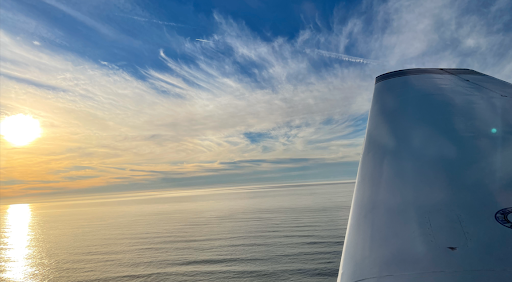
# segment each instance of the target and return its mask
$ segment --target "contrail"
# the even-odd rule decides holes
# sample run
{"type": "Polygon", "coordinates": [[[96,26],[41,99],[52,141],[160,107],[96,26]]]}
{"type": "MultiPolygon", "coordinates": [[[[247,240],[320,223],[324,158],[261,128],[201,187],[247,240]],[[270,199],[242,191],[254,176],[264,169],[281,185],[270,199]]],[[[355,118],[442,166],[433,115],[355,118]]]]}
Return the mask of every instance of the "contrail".
{"type": "Polygon", "coordinates": [[[310,53],[321,55],[327,57],[335,58],[343,60],[348,61],[367,64],[376,64],[380,63],[379,61],[366,59],[357,57],[350,56],[348,55],[330,52],[325,51],[316,49],[312,50],[310,49],[306,49],[305,52],[309,54],[310,53]]]}
{"type": "Polygon", "coordinates": [[[115,15],[125,17],[131,18],[136,20],[143,21],[153,22],[165,25],[177,26],[186,27],[190,27],[192,26],[181,25],[183,24],[178,24],[170,22],[161,21],[149,19],[132,16],[119,14],[115,14],[115,15]]]}
{"type": "Polygon", "coordinates": [[[196,41],[198,41],[212,43],[212,41],[210,41],[202,39],[196,39],[196,41]]]}

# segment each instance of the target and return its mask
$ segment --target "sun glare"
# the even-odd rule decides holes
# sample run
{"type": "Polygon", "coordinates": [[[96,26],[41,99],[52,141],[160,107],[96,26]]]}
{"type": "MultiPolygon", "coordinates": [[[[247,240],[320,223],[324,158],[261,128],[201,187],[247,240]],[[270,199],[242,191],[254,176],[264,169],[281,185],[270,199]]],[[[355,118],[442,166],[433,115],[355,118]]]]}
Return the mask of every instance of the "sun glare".
{"type": "Polygon", "coordinates": [[[40,125],[39,121],[28,115],[21,114],[17,114],[6,118],[0,123],[0,133],[3,137],[7,141],[15,146],[23,146],[28,144],[40,136],[42,131],[40,125]]]}
{"type": "Polygon", "coordinates": [[[29,265],[28,258],[31,252],[29,245],[31,238],[30,221],[31,223],[31,209],[29,204],[20,204],[18,205],[12,205],[8,208],[7,213],[2,220],[5,220],[6,229],[3,237],[2,260],[6,271],[1,275],[11,281],[30,281],[29,277],[32,270],[29,265]]]}

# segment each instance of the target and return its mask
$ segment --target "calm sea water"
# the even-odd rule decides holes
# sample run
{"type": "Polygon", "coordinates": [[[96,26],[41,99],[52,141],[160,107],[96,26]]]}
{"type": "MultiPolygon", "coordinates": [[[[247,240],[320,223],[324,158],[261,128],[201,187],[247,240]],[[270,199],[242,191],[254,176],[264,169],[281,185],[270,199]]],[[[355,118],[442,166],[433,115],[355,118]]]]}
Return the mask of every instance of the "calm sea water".
{"type": "Polygon", "coordinates": [[[73,202],[54,204],[41,204],[1,206],[0,273],[2,281],[229,281],[335,281],[338,270],[354,184],[336,184],[332,185],[282,186],[208,190],[185,193],[169,192],[154,194],[141,194],[116,200],[73,202]]]}

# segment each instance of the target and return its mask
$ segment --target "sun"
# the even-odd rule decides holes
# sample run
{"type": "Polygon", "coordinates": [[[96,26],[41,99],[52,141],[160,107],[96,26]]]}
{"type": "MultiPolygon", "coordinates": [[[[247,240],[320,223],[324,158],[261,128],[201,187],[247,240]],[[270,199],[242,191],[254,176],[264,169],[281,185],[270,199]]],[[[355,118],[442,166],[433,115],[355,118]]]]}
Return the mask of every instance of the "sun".
{"type": "Polygon", "coordinates": [[[40,137],[42,132],[39,121],[35,119],[31,116],[22,114],[18,114],[5,118],[0,124],[0,133],[3,137],[6,140],[15,146],[23,146],[28,144],[34,140],[40,137]]]}

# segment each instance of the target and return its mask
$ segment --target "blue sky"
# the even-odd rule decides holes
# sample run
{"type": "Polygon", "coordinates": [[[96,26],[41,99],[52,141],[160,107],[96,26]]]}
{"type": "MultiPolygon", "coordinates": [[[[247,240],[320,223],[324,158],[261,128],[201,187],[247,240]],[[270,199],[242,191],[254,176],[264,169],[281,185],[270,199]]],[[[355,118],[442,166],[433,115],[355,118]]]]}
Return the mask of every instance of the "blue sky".
{"type": "Polygon", "coordinates": [[[362,147],[375,76],[393,70],[417,67],[450,67],[471,68],[510,82],[512,75],[512,0],[485,1],[439,0],[427,1],[224,1],[18,1],[3,0],[0,5],[1,30],[0,67],[1,118],[21,113],[31,115],[39,120],[43,129],[43,136],[26,147],[14,147],[2,139],[1,170],[0,181],[4,198],[23,199],[137,190],[274,183],[328,181],[354,179],[362,147]]]}

